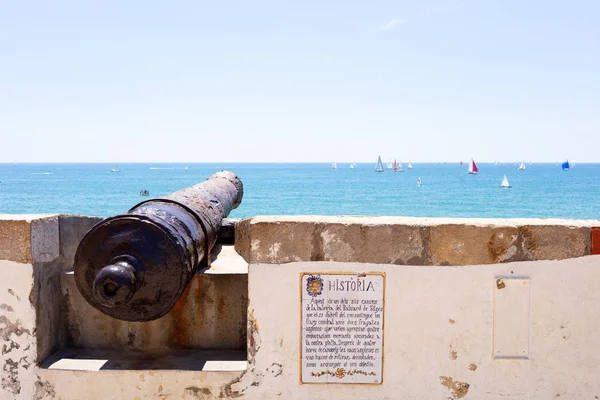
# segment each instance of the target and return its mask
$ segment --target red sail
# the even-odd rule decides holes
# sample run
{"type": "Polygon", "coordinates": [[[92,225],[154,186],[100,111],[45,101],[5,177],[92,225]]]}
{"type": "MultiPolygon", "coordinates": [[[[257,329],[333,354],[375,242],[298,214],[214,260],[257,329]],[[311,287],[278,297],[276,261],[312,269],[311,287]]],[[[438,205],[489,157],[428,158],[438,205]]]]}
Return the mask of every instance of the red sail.
{"type": "Polygon", "coordinates": [[[472,161],[473,167],[473,172],[478,172],[478,169],[474,161],[472,161]]]}
{"type": "Polygon", "coordinates": [[[397,171],[398,170],[395,158],[394,161],[393,167],[394,171],[397,171]]]}

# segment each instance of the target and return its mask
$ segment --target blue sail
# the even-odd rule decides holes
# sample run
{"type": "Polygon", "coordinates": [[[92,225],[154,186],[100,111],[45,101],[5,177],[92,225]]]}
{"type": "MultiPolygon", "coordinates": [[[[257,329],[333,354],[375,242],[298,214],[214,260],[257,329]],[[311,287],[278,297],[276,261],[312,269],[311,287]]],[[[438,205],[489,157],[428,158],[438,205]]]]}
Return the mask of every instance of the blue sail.
{"type": "Polygon", "coordinates": [[[562,170],[569,170],[570,167],[569,162],[568,160],[563,163],[562,164],[562,170]]]}

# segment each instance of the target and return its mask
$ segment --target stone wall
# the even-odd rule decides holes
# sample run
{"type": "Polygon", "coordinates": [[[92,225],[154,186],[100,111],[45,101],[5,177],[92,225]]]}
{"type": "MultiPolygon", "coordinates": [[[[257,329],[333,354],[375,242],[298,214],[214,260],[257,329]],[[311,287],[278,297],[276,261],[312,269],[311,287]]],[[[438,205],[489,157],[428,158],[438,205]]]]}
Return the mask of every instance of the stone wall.
{"type": "MultiPolygon", "coordinates": [[[[564,259],[579,257],[592,254],[592,227],[600,226],[600,221],[589,221],[542,219],[459,219],[392,217],[331,217],[309,216],[261,216],[239,222],[236,231],[236,250],[250,263],[284,263],[304,261],[323,261],[376,263],[402,265],[469,265],[503,263],[507,262],[564,259]]],[[[600,253],[600,239],[596,239],[597,253],[600,253]]],[[[600,237],[600,231],[594,230],[596,237],[600,237]]]]}
{"type": "Polygon", "coordinates": [[[79,216],[0,216],[0,367],[0,399],[211,399],[238,398],[255,399],[404,398],[485,399],[560,398],[575,399],[600,397],[600,347],[595,345],[600,329],[595,313],[600,307],[600,256],[600,225],[599,221],[448,219],[379,217],[258,217],[238,222],[235,231],[235,253],[230,245],[216,248],[210,272],[196,276],[174,309],[160,320],[144,323],[131,323],[109,319],[85,303],[74,285],[71,269],[74,253],[81,236],[99,219],[79,216]],[[321,271],[359,272],[378,271],[386,275],[383,384],[374,386],[300,384],[300,273],[321,271]]]}

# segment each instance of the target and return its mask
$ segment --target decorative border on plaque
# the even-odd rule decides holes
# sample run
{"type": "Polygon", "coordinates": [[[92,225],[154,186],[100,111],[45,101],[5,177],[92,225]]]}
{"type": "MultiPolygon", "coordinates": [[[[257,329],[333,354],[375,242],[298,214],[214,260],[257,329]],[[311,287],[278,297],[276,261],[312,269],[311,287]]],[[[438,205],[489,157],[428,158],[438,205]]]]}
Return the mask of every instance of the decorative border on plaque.
{"type": "MultiPolygon", "coordinates": [[[[300,384],[342,384],[365,385],[379,385],[383,384],[384,356],[384,332],[385,312],[386,272],[343,272],[329,271],[327,272],[301,272],[299,281],[300,293],[300,356],[299,360],[300,374],[300,384]],[[366,301],[368,310],[372,306],[381,313],[376,319],[380,324],[377,339],[381,343],[380,348],[375,350],[379,355],[377,360],[380,361],[380,370],[371,371],[367,368],[356,368],[356,363],[349,367],[331,365],[335,368],[317,368],[313,371],[304,371],[305,359],[307,355],[304,351],[306,341],[305,330],[306,325],[305,317],[310,314],[305,313],[305,308],[314,303],[321,304],[325,313],[334,312],[335,308],[330,306],[330,297],[325,296],[328,292],[329,277],[338,275],[347,277],[351,279],[340,282],[340,278],[331,283],[331,289],[340,289],[350,291],[366,292],[373,289],[373,286],[359,280],[368,276],[377,276],[382,278],[381,291],[381,299],[366,301]],[[380,378],[378,382],[364,382],[366,378],[378,377],[380,378]],[[307,380],[320,379],[325,377],[326,381],[305,381],[307,380]],[[349,377],[360,381],[344,381],[349,377]],[[356,277],[355,283],[351,278],[356,277]]],[[[370,321],[358,317],[356,322],[366,326],[370,321]]],[[[313,348],[310,357],[319,353],[313,348]]],[[[334,320],[330,320],[325,323],[330,324],[334,320]]],[[[368,315],[376,315],[374,311],[368,315]]],[[[356,339],[356,335],[350,335],[356,339]]],[[[345,347],[343,341],[341,347],[345,347]]],[[[328,318],[326,313],[324,318],[328,318]]]]}
{"type": "Polygon", "coordinates": [[[367,376],[376,376],[375,372],[368,372],[361,370],[351,370],[347,371],[343,368],[339,368],[334,372],[328,370],[319,372],[312,372],[311,375],[317,377],[324,375],[329,375],[336,378],[341,379],[346,375],[351,376],[355,375],[360,374],[367,376]]]}

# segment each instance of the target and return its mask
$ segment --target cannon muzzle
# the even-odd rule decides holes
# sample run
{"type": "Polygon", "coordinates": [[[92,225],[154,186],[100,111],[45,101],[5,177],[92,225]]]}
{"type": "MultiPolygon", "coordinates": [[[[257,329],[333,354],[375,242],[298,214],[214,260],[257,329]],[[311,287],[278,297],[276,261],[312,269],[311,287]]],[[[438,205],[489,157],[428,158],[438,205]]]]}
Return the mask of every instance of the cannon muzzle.
{"type": "Polygon", "coordinates": [[[108,218],[98,223],[88,231],[80,243],[75,255],[74,270],[77,287],[85,299],[98,310],[114,318],[131,321],[147,321],[157,319],[170,311],[202,264],[208,265],[211,250],[216,241],[224,218],[242,202],[243,186],[239,178],[231,172],[223,171],[213,175],[204,182],[158,199],[147,200],[133,207],[128,213],[108,218]]]}

